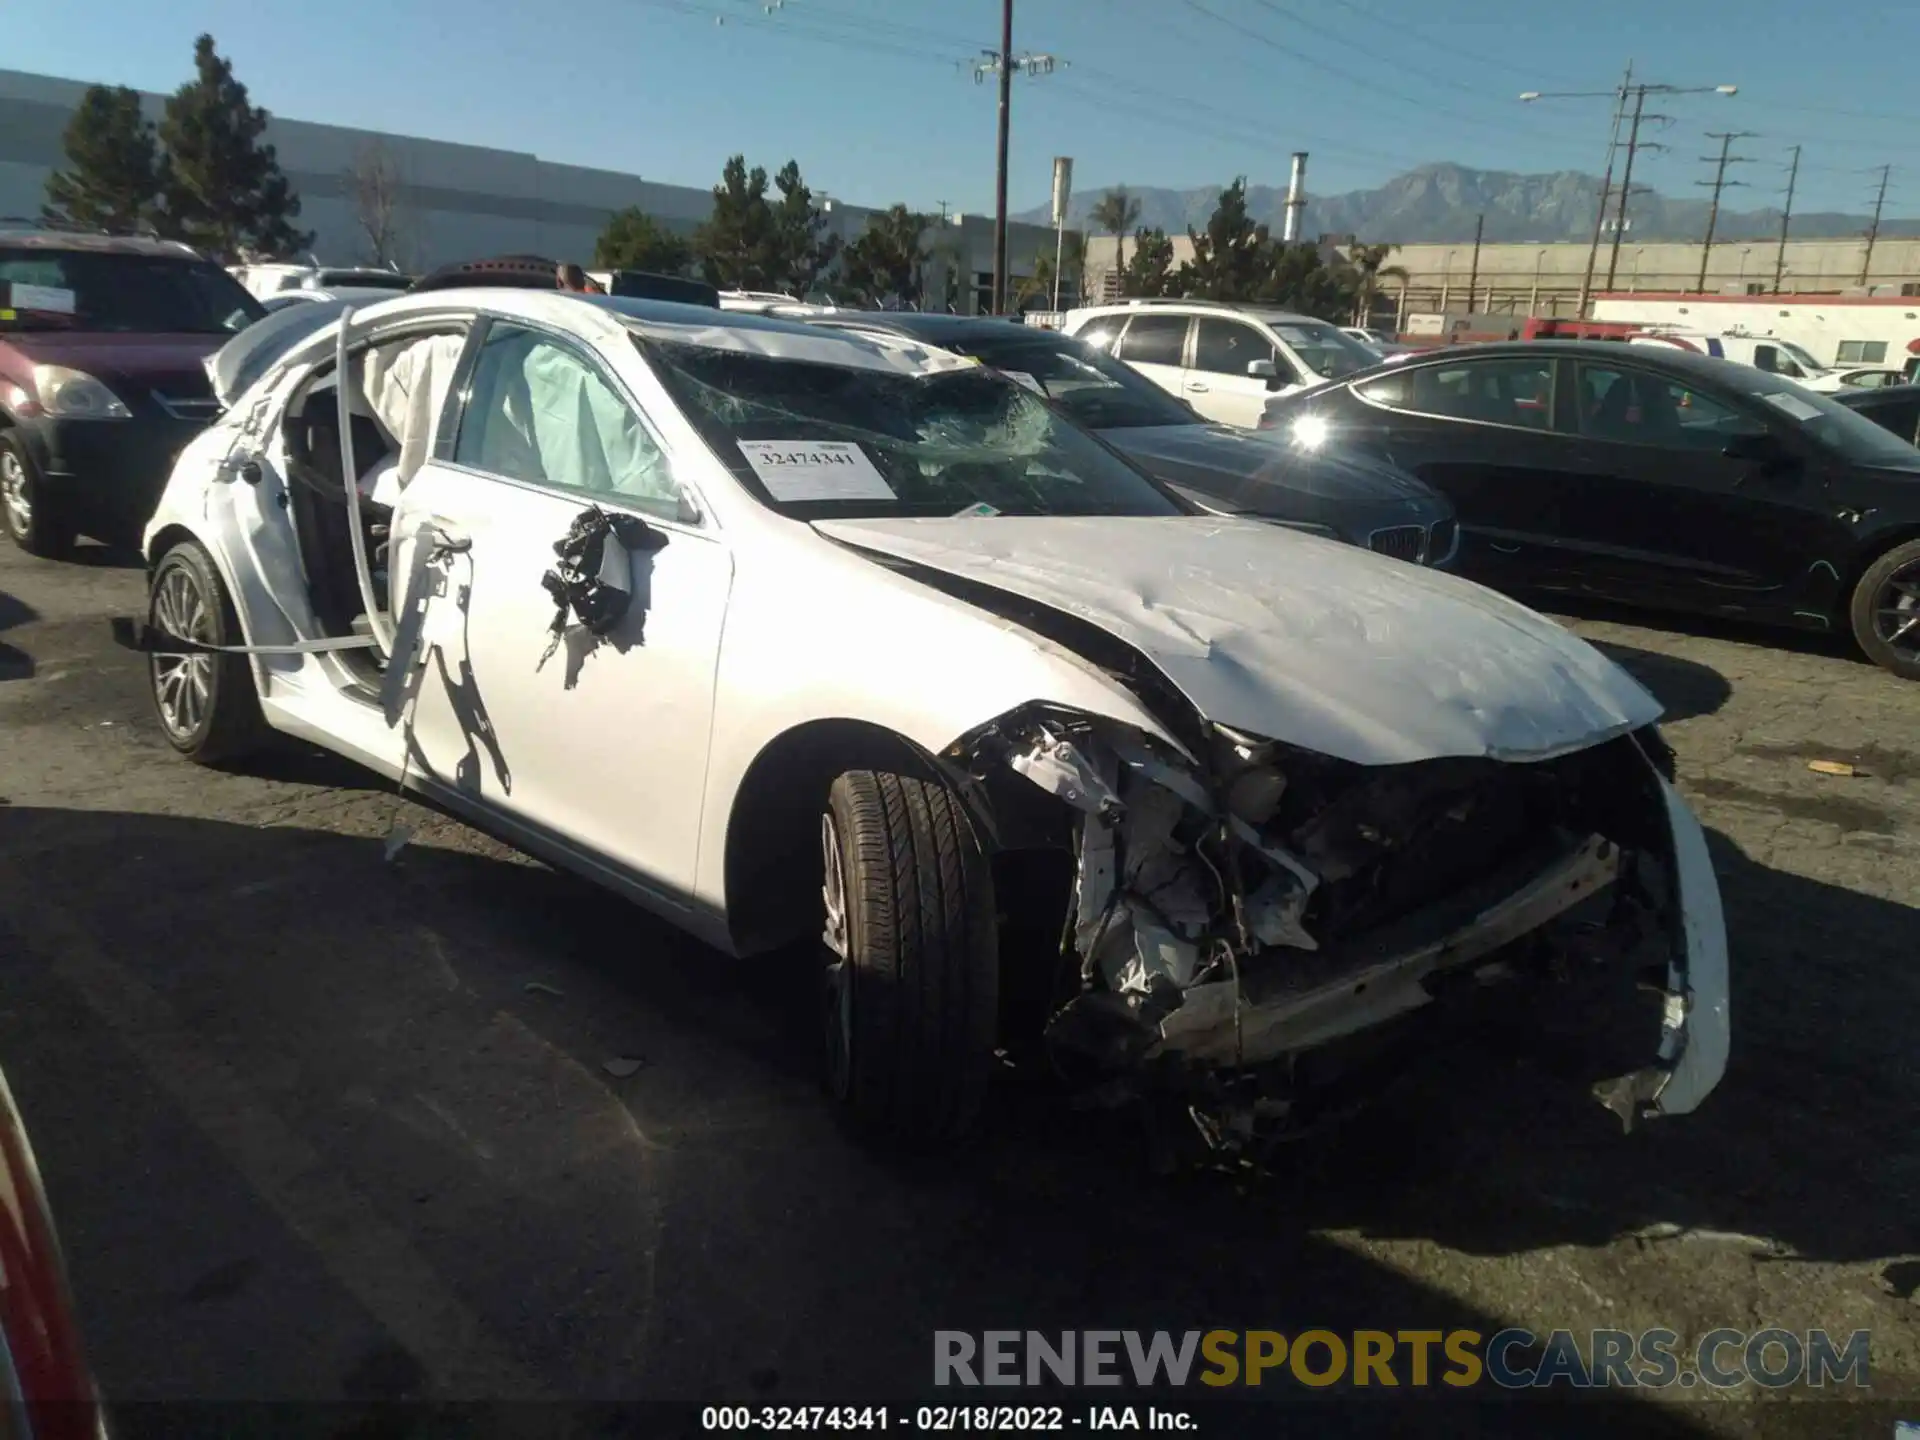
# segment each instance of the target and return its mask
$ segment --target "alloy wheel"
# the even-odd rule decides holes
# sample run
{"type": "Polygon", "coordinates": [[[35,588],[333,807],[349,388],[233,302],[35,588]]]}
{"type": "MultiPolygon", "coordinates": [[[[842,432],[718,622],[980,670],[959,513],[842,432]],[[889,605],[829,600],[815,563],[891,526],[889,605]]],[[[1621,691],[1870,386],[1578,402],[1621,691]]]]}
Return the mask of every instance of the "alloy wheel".
{"type": "Polygon", "coordinates": [[[1892,648],[1904,656],[1920,659],[1920,560],[1916,560],[1895,571],[1884,580],[1874,603],[1874,627],[1879,637],[1892,648]]]}
{"type": "Polygon", "coordinates": [[[25,467],[19,455],[10,449],[0,449],[0,503],[4,508],[8,524],[15,534],[24,535],[29,533],[32,521],[32,504],[25,467]]]}
{"type": "MultiPolygon", "coordinates": [[[[182,655],[153,654],[150,658],[153,689],[160,718],[171,735],[180,740],[192,739],[206,721],[212,698],[212,657],[204,654],[182,655]]],[[[156,629],[177,637],[213,643],[213,607],[190,568],[177,564],[166,568],[157,581],[152,602],[152,619],[156,629]]]]}
{"type": "Polygon", "coordinates": [[[853,978],[849,939],[845,874],[840,839],[833,815],[830,810],[821,816],[824,925],[822,939],[829,956],[825,971],[824,1004],[827,1074],[832,1094],[843,1099],[851,1089],[853,978]]]}

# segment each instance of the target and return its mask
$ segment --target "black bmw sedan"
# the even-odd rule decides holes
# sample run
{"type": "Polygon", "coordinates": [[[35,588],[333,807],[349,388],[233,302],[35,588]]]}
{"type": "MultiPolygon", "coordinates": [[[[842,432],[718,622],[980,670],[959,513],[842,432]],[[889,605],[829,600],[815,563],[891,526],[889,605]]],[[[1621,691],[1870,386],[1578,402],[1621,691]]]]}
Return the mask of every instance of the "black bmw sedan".
{"type": "Polygon", "coordinates": [[[1426,485],[1382,461],[1292,444],[1283,439],[1210,422],[1131,368],[1069,335],[999,319],[905,312],[841,312],[808,317],[827,327],[883,332],[977,360],[1037,392],[1156,479],[1212,511],[1253,516],[1426,566],[1449,567],[1458,539],[1452,505],[1426,485]]]}
{"type": "Polygon", "coordinates": [[[1588,593],[1636,604],[1716,613],[1806,628],[1847,630],[1872,660],[1904,678],[1920,679],[1920,450],[1842,403],[1750,366],[1662,348],[1583,342],[1533,341],[1448,349],[1280,398],[1269,405],[1264,425],[1340,450],[1377,457],[1413,473],[1452,499],[1460,515],[1462,571],[1512,587],[1588,593]]]}

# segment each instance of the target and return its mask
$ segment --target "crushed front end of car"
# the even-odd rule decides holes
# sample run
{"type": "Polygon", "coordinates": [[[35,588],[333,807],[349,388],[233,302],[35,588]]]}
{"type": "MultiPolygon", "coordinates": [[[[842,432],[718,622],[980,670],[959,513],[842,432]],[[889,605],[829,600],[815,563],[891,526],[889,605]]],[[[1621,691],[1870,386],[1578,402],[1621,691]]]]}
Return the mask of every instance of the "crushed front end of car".
{"type": "Polygon", "coordinates": [[[1719,895],[1699,826],[1661,771],[1670,757],[1652,726],[1536,760],[1452,757],[1367,766],[1203,721],[1186,749],[1106,720],[1034,705],[960,738],[944,756],[983,811],[1002,816],[1030,811],[1034,790],[1050,798],[1074,862],[1044,1034],[1050,1060],[1097,1101],[1176,1096],[1213,1149],[1245,1152],[1310,1127],[1345,1071],[1396,1051],[1398,1034],[1436,1005],[1502,987],[1601,985],[1642,997],[1644,1050],[1592,1090],[1625,1123],[1693,1110],[1721,1078],[1729,1042],[1726,947],[1719,895]]]}

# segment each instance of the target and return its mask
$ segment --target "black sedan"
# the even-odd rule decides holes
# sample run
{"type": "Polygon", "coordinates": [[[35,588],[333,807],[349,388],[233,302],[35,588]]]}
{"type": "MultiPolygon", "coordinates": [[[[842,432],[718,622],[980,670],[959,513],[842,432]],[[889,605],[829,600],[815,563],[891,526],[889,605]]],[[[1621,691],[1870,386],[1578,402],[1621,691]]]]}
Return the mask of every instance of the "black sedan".
{"type": "Polygon", "coordinates": [[[843,312],[809,317],[823,326],[889,334],[972,358],[1030,387],[1157,479],[1211,511],[1251,515],[1418,563],[1445,567],[1452,559],[1458,538],[1452,507],[1441,495],[1390,465],[1358,456],[1341,456],[1208,421],[1126,365],[1058,331],[999,320],[912,312],[843,312]]]}
{"type": "Polygon", "coordinates": [[[1920,385],[1904,384],[1871,389],[1848,390],[1835,393],[1833,398],[1911,444],[1920,444],[1920,385]]]}
{"type": "Polygon", "coordinates": [[[1920,679],[1920,450],[1836,400],[1748,366],[1679,351],[1588,342],[1535,341],[1446,350],[1286,396],[1270,404],[1265,424],[1408,469],[1455,501],[1462,530],[1460,568],[1499,584],[1600,595],[1638,604],[1739,616],[1807,628],[1848,630],[1871,659],[1905,678],[1920,679]]]}

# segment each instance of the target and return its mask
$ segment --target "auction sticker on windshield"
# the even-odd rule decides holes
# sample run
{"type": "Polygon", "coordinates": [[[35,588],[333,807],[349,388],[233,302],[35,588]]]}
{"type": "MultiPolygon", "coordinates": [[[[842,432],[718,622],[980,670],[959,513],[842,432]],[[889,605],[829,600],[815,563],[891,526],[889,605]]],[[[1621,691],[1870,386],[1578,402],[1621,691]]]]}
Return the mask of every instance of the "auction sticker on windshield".
{"type": "Polygon", "coordinates": [[[13,309],[65,315],[74,314],[76,307],[76,294],[72,289],[16,283],[11,287],[10,304],[13,309]]]}
{"type": "Polygon", "coordinates": [[[1817,407],[1798,397],[1781,392],[1766,394],[1763,398],[1780,410],[1796,419],[1807,420],[1819,418],[1822,412],[1817,407]]]}
{"type": "Polygon", "coordinates": [[[859,445],[851,442],[797,441],[736,441],[770,496],[776,501],[891,500],[897,496],[859,445]]]}

